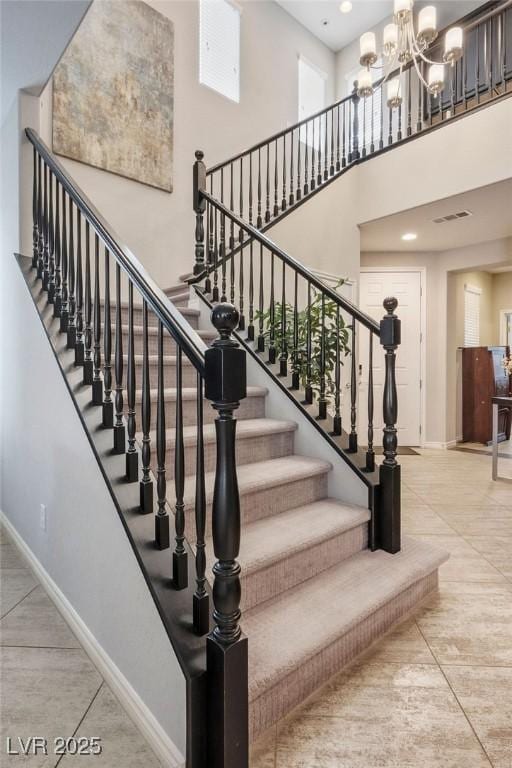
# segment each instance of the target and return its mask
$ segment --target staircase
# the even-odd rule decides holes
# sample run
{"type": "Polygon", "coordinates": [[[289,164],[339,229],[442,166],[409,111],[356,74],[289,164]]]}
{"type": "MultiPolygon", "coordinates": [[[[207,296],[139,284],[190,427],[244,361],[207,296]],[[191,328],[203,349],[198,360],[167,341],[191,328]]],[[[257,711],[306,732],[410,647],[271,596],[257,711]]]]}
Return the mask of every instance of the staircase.
{"type": "MultiPolygon", "coordinates": [[[[16,257],[119,515],[187,683],[187,768],[248,768],[250,743],[310,695],[436,588],[438,569],[447,556],[429,545],[401,537],[400,467],[397,460],[397,392],[395,366],[401,331],[396,298],[386,298],[380,322],[366,315],[275,244],[265,230],[357,162],[385,150],[382,129],[377,147],[360,127],[357,93],[207,172],[200,151],[194,164],[195,260],[192,273],[164,292],[156,285],[37,134],[28,128],[25,135],[33,148],[33,254],[16,257]],[[369,384],[365,403],[357,397],[357,369],[361,338],[367,341],[369,384]],[[383,403],[375,402],[372,369],[381,354],[385,376],[383,403]],[[374,444],[376,413],[382,417],[383,459],[379,465],[374,444]],[[311,128],[320,139],[310,146],[299,138],[311,128]],[[358,416],[363,410],[367,425],[364,435],[358,432],[358,416]]],[[[453,90],[451,119],[509,93],[511,80],[507,59],[472,89],[453,90]]],[[[417,135],[448,120],[446,105],[418,104],[417,135]]],[[[388,146],[413,137],[410,98],[405,115],[386,117],[393,136],[388,146]]],[[[508,33],[508,4],[480,21],[508,33]]]]}

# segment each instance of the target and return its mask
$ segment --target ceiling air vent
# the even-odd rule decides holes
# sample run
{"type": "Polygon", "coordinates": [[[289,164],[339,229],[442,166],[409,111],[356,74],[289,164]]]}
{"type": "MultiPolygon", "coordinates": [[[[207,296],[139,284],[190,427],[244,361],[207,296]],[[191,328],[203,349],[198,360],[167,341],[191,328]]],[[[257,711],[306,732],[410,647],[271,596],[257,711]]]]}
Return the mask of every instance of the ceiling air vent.
{"type": "Polygon", "coordinates": [[[436,218],[432,220],[434,223],[439,224],[464,218],[468,217],[473,215],[471,211],[467,210],[462,211],[458,212],[441,217],[436,218]]]}

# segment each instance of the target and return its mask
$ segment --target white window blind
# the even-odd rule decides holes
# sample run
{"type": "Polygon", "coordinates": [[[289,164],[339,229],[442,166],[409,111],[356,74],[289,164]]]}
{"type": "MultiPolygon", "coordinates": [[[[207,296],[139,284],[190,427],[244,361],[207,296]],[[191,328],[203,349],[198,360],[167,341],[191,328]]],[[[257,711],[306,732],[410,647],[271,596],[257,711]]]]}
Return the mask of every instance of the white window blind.
{"type": "MultiPolygon", "coordinates": [[[[298,118],[299,122],[320,111],[325,108],[325,99],[326,81],[327,75],[314,66],[310,64],[303,58],[299,56],[298,63],[298,118]]],[[[312,146],[313,142],[313,125],[302,126],[300,139],[312,146]]],[[[320,128],[320,120],[317,120],[315,127],[315,144],[318,148],[321,129],[320,128]]],[[[324,125],[325,119],[322,119],[322,130],[325,130],[324,125]]]]}
{"type": "Polygon", "coordinates": [[[240,99],[240,10],[227,0],[200,0],[200,82],[237,103],[240,99]]]}
{"type": "Polygon", "coordinates": [[[466,284],[464,287],[464,346],[468,347],[480,345],[480,302],[481,290],[477,287],[466,284]]]}
{"type": "MultiPolygon", "coordinates": [[[[373,143],[378,149],[378,143],[381,137],[381,112],[382,88],[380,87],[375,89],[373,95],[365,99],[361,98],[358,109],[359,133],[359,149],[362,150],[364,146],[369,152],[373,136],[373,143]],[[373,135],[372,132],[372,112],[373,114],[373,135]]],[[[360,70],[360,66],[346,76],[347,82],[347,91],[348,95],[353,94],[354,83],[357,79],[360,70]]],[[[372,67],[372,83],[378,82],[383,74],[382,61],[380,58],[372,67]]]]}

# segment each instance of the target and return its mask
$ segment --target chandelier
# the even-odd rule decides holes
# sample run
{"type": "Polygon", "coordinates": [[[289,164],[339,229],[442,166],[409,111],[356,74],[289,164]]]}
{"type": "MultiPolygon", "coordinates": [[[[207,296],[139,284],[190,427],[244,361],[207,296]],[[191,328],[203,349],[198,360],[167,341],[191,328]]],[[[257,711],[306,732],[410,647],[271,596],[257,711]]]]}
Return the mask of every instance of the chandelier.
{"type": "Polygon", "coordinates": [[[463,32],[461,27],[452,27],[446,32],[443,58],[441,62],[432,61],[425,55],[425,51],[437,37],[437,15],[435,6],[426,6],[419,11],[416,32],[413,17],[413,0],[394,0],[394,13],[393,22],[385,26],[383,31],[382,60],[383,77],[374,85],[371,70],[379,59],[375,33],[367,32],[360,37],[360,63],[363,68],[358,75],[357,92],[360,97],[367,98],[373,94],[375,87],[383,87],[387,83],[387,106],[391,109],[400,107],[402,100],[402,73],[404,66],[412,62],[418,75],[419,80],[428,91],[436,97],[442,92],[445,82],[445,65],[452,66],[462,57],[462,48],[463,32]],[[428,65],[427,79],[424,78],[422,62],[428,65]]]}

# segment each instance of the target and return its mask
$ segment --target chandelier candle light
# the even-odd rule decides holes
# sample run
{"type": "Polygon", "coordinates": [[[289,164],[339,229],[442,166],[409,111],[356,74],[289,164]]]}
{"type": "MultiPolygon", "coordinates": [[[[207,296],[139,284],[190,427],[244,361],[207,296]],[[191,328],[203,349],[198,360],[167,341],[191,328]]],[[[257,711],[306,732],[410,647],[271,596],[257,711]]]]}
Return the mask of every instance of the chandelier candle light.
{"type": "Polygon", "coordinates": [[[360,64],[364,68],[358,75],[357,92],[360,97],[367,98],[372,95],[376,87],[381,87],[387,82],[387,104],[390,109],[399,107],[402,102],[401,90],[402,72],[404,66],[412,61],[420,81],[430,94],[436,97],[442,92],[445,82],[445,63],[453,66],[462,57],[463,33],[462,28],[454,27],[448,30],[445,37],[444,53],[442,62],[431,61],[425,54],[426,49],[437,38],[437,12],[434,6],[423,7],[418,13],[416,33],[413,15],[413,0],[394,0],[394,21],[384,27],[382,51],[384,62],[384,74],[375,85],[372,80],[371,68],[379,60],[375,33],[365,32],[360,39],[360,64]],[[426,79],[420,66],[423,62],[429,66],[426,79]]]}

